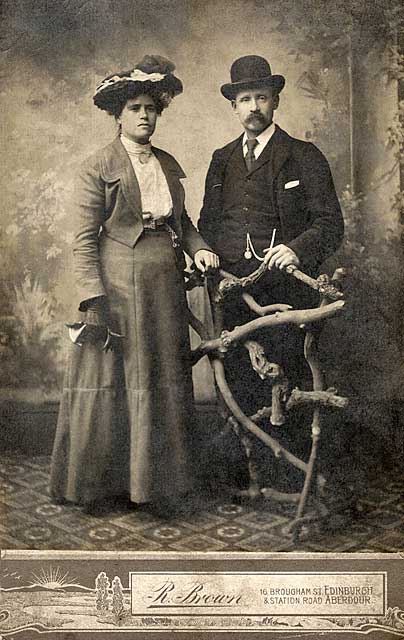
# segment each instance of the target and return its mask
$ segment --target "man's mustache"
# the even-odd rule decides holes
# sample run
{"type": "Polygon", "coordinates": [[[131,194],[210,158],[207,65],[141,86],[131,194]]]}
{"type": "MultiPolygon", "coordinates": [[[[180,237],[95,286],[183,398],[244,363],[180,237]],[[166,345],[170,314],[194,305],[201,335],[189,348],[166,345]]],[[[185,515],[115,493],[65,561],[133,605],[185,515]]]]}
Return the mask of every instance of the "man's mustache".
{"type": "Polygon", "coordinates": [[[257,119],[263,121],[265,120],[264,116],[260,113],[259,112],[249,115],[246,119],[247,122],[257,119]]]}

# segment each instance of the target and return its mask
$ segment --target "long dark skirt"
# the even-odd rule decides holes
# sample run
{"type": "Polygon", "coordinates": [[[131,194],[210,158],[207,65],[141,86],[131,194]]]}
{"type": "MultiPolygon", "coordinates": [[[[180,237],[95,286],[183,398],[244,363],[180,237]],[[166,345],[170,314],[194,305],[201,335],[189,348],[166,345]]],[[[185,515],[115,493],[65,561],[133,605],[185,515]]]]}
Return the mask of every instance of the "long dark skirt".
{"type": "Polygon", "coordinates": [[[182,278],[168,234],[164,231],[146,231],[133,250],[104,236],[99,243],[103,282],[106,288],[110,330],[125,335],[120,350],[106,353],[101,351],[101,346],[72,344],[62,397],[51,465],[51,495],[74,502],[83,503],[128,493],[131,500],[140,503],[177,496],[192,488],[192,468],[190,453],[193,396],[186,297],[182,278]]]}

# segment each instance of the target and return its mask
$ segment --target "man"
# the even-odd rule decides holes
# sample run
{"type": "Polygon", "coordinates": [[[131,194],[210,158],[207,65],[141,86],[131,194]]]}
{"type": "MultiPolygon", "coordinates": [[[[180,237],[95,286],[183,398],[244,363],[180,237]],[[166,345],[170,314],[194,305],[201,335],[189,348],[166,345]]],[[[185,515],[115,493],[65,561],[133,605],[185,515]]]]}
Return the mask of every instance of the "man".
{"type": "MultiPolygon", "coordinates": [[[[230,70],[231,82],[221,86],[222,95],[229,101],[244,130],[240,137],[214,152],[206,180],[204,201],[198,227],[203,237],[220,257],[222,269],[242,277],[255,270],[264,258],[268,265],[268,271],[249,292],[259,304],[286,303],[297,309],[317,305],[312,290],[285,273],[287,265],[295,265],[305,272],[316,276],[320,264],[338,248],[343,236],[343,220],[328,163],[320,151],[311,143],[295,139],[273,123],[273,116],[279,104],[279,97],[285,83],[284,76],[272,74],[269,62],[260,56],[250,55],[235,60],[230,70]],[[269,248],[274,233],[274,246],[269,248]]],[[[296,328],[287,327],[276,331],[271,330],[250,337],[261,343],[269,360],[281,364],[292,385],[301,385],[308,376],[303,354],[304,333],[296,328]]],[[[268,402],[268,383],[263,383],[252,369],[246,349],[241,347],[228,354],[225,361],[227,380],[242,409],[250,415],[268,402]]],[[[230,329],[255,317],[242,301],[232,299],[226,301],[224,312],[225,328],[230,329]]]]}

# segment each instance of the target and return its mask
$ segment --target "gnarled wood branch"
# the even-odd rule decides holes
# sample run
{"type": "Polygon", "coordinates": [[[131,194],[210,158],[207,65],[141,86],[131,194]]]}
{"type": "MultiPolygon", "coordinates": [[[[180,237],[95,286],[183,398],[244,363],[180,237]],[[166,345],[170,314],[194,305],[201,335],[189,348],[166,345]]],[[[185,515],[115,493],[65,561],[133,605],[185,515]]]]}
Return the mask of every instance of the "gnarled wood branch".
{"type": "Polygon", "coordinates": [[[267,379],[271,379],[272,389],[271,393],[272,395],[271,424],[275,426],[280,426],[284,424],[286,420],[283,408],[287,398],[287,394],[289,387],[288,381],[281,366],[276,363],[269,362],[265,355],[263,347],[257,341],[248,340],[243,344],[249,350],[250,360],[253,368],[258,374],[262,380],[267,379]]]}
{"type": "Polygon", "coordinates": [[[333,316],[343,311],[345,303],[343,300],[339,300],[323,307],[319,307],[303,310],[295,310],[280,312],[273,315],[255,319],[241,326],[236,327],[231,331],[223,331],[221,337],[217,338],[201,343],[198,348],[203,355],[215,350],[226,350],[232,344],[244,338],[254,331],[265,328],[287,324],[293,324],[299,326],[317,322],[333,316]]]}
{"type": "Polygon", "coordinates": [[[258,469],[253,451],[253,439],[250,433],[241,428],[234,416],[230,416],[228,422],[234,431],[239,437],[244,449],[246,455],[249,475],[249,488],[245,491],[241,491],[239,495],[247,496],[251,499],[255,499],[260,496],[259,478],[258,469]]]}
{"type": "Polygon", "coordinates": [[[274,438],[261,429],[248,417],[241,410],[234,398],[227,383],[225,378],[223,362],[217,358],[212,358],[211,363],[214,371],[217,384],[221,394],[228,408],[238,422],[245,428],[270,447],[273,451],[276,457],[283,457],[296,467],[305,472],[307,468],[307,463],[288,451],[274,438]]]}
{"type": "MultiPolygon", "coordinates": [[[[244,278],[238,278],[222,270],[218,271],[223,280],[208,282],[213,304],[215,334],[221,333],[220,337],[211,337],[201,322],[190,313],[190,324],[199,333],[202,342],[192,355],[195,363],[204,355],[209,355],[219,395],[219,402],[228,425],[237,431],[245,448],[249,464],[251,484],[247,495],[257,495],[298,502],[297,515],[291,528],[296,539],[302,524],[312,519],[303,515],[315,469],[318,443],[321,427],[321,406],[347,407],[347,399],[337,396],[334,389],[325,390],[324,379],[317,353],[317,344],[322,321],[342,311],[345,304],[342,293],[338,287],[344,276],[344,270],[336,270],[332,280],[323,274],[315,280],[292,265],[286,269],[288,273],[320,293],[322,300],[319,308],[293,311],[288,305],[269,305],[263,308],[246,292],[241,293],[243,301],[260,317],[230,331],[221,331],[223,316],[222,302],[225,296],[232,291],[245,288],[257,281],[268,269],[264,262],[256,271],[244,278]],[[306,392],[294,389],[288,398],[287,380],[278,366],[268,362],[260,345],[251,340],[245,341],[253,367],[263,379],[268,378],[272,380],[272,405],[270,411],[267,406],[249,418],[243,413],[228,386],[224,375],[223,355],[232,344],[244,339],[255,330],[292,323],[307,328],[305,343],[305,356],[312,372],[314,392],[306,392]],[[239,427],[253,434],[273,450],[275,455],[284,459],[306,474],[302,494],[285,494],[270,488],[259,489],[257,470],[253,459],[251,439],[239,427]],[[273,425],[281,425],[285,420],[284,412],[303,403],[315,404],[312,426],[312,445],[308,463],[300,459],[282,446],[278,441],[255,424],[268,417],[273,425]]],[[[325,480],[321,474],[316,473],[318,487],[324,484],[325,480]]]]}
{"type": "Polygon", "coordinates": [[[276,378],[279,374],[279,364],[269,362],[265,355],[264,348],[258,342],[251,340],[247,340],[244,342],[244,346],[248,351],[252,367],[262,380],[269,378],[276,378]]]}
{"type": "Polygon", "coordinates": [[[255,283],[264,275],[267,270],[267,265],[263,262],[257,269],[248,276],[240,278],[221,269],[220,268],[219,273],[222,278],[219,282],[217,282],[213,292],[213,300],[217,303],[223,301],[226,296],[232,291],[239,289],[243,289],[255,283]]]}
{"type": "MultiPolygon", "coordinates": [[[[294,265],[290,265],[286,268],[286,272],[307,285],[313,289],[318,291],[322,297],[328,298],[330,300],[338,300],[343,298],[343,294],[334,284],[327,274],[322,274],[315,279],[302,272],[294,265]]],[[[335,277],[335,273],[333,278],[334,282],[338,281],[340,277],[335,277]]]]}
{"type": "MultiPolygon", "coordinates": [[[[322,297],[335,301],[343,298],[343,294],[334,283],[339,281],[344,273],[343,269],[338,270],[331,281],[328,275],[322,274],[315,279],[299,270],[295,265],[290,265],[286,268],[286,272],[310,287],[319,292],[322,297]]],[[[258,268],[247,277],[239,278],[221,269],[220,268],[219,273],[222,278],[216,285],[213,298],[215,302],[220,302],[233,290],[246,288],[259,280],[267,270],[267,265],[264,261],[258,268]]]]}
{"type": "MultiPolygon", "coordinates": [[[[312,445],[302,492],[297,511],[296,520],[301,522],[307,501],[313,476],[315,472],[318,445],[321,431],[321,411],[318,404],[313,411],[312,428],[312,445]]],[[[325,380],[318,353],[318,332],[307,331],[304,344],[304,355],[312,373],[313,385],[313,391],[323,391],[325,386],[325,380]]],[[[295,539],[299,536],[300,526],[291,530],[295,539]]],[[[320,305],[320,309],[328,307],[326,299],[324,297],[320,305]]]]}
{"type": "Polygon", "coordinates": [[[294,493],[282,492],[269,487],[264,487],[259,491],[263,497],[267,499],[273,499],[278,501],[295,503],[296,504],[300,501],[300,493],[294,493]]]}
{"type": "Polygon", "coordinates": [[[289,387],[289,383],[281,367],[279,367],[278,376],[272,381],[272,408],[270,421],[273,426],[282,426],[286,421],[285,413],[283,408],[286,400],[289,387]]]}
{"type": "Polygon", "coordinates": [[[242,298],[249,308],[257,315],[261,317],[277,312],[281,312],[285,311],[292,310],[292,306],[287,304],[274,304],[263,306],[259,305],[253,297],[246,292],[242,294],[242,298]]]}
{"type": "Polygon", "coordinates": [[[333,389],[328,389],[324,391],[319,390],[317,391],[304,391],[297,388],[292,390],[286,404],[286,410],[288,411],[296,407],[303,405],[312,404],[341,409],[346,409],[349,405],[349,400],[348,398],[336,395],[335,390],[333,389]]]}
{"type": "Polygon", "coordinates": [[[249,418],[254,422],[262,422],[260,421],[267,419],[265,418],[270,418],[271,414],[271,408],[269,407],[264,406],[253,415],[249,418]]]}
{"type": "Polygon", "coordinates": [[[233,342],[241,339],[253,332],[260,329],[289,324],[300,326],[317,322],[333,316],[342,311],[345,305],[345,301],[339,300],[323,307],[319,307],[302,310],[293,310],[276,313],[273,315],[255,319],[239,327],[236,327],[231,331],[227,333],[227,339],[233,342]]]}

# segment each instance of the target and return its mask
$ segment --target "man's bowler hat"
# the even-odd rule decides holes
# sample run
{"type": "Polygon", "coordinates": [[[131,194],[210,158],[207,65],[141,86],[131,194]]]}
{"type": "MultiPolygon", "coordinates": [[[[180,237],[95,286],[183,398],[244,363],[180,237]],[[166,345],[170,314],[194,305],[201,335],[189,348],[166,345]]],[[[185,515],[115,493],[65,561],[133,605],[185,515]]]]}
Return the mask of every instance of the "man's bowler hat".
{"type": "Polygon", "coordinates": [[[272,75],[271,68],[267,60],[262,57],[253,55],[248,55],[238,59],[232,64],[230,72],[231,82],[221,86],[221,93],[229,100],[234,100],[238,92],[247,89],[258,88],[266,86],[271,86],[275,88],[278,93],[282,90],[285,84],[285,78],[281,75],[272,75]]]}

